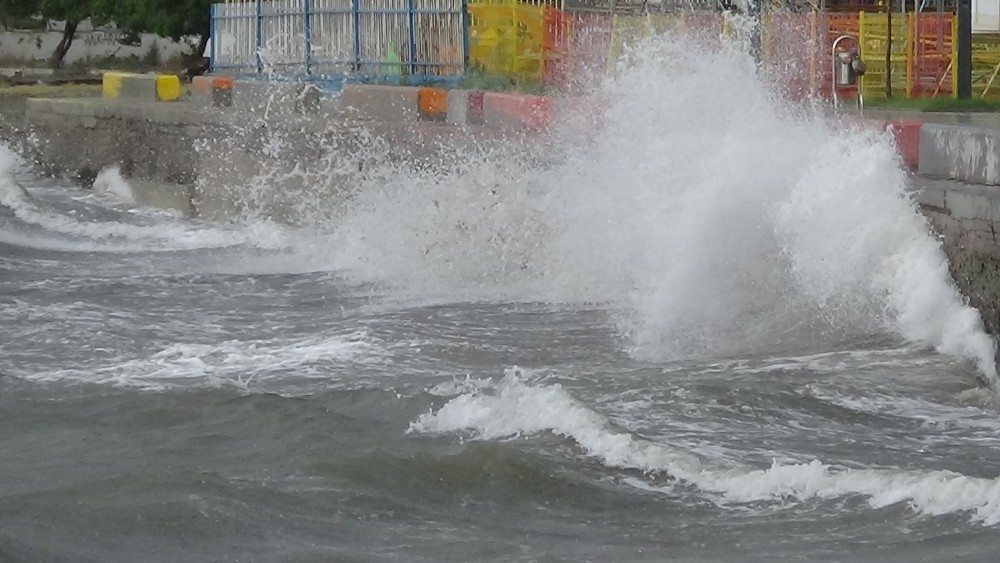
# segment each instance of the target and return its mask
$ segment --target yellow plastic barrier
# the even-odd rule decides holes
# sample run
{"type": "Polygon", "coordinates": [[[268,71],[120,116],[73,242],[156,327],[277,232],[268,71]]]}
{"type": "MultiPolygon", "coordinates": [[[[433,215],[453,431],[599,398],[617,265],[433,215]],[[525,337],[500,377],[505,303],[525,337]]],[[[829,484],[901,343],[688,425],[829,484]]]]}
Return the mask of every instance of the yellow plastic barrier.
{"type": "Polygon", "coordinates": [[[893,97],[904,97],[907,91],[907,70],[909,66],[910,47],[912,40],[910,33],[911,29],[908,18],[902,14],[893,14],[891,32],[891,38],[889,32],[889,24],[886,14],[872,13],[859,13],[859,36],[862,58],[867,68],[866,73],[861,77],[860,84],[861,90],[866,98],[885,98],[887,71],[886,62],[887,40],[890,41],[890,50],[891,88],[893,97]]]}
{"type": "Polygon", "coordinates": [[[989,37],[980,37],[974,36],[972,59],[973,96],[984,98],[1000,98],[1000,39],[989,37]]]}
{"type": "Polygon", "coordinates": [[[102,77],[102,97],[109,99],[116,99],[120,97],[122,86],[122,81],[125,76],[127,76],[127,73],[115,72],[105,72],[102,77]]]}
{"type": "Polygon", "coordinates": [[[156,99],[159,101],[173,101],[179,99],[181,95],[181,86],[179,78],[175,75],[156,75],[155,80],[156,99]]]}
{"type": "Polygon", "coordinates": [[[683,13],[671,15],[646,15],[642,16],[614,15],[608,55],[608,72],[612,71],[615,65],[622,61],[626,54],[630,53],[633,47],[645,38],[668,33],[680,29],[683,25],[683,13]]]}
{"type": "Polygon", "coordinates": [[[523,4],[513,0],[503,0],[499,2],[477,2],[467,4],[470,17],[469,30],[469,59],[471,64],[486,74],[508,76],[516,79],[541,78],[543,70],[544,6],[523,4]]]}
{"type": "Polygon", "coordinates": [[[158,75],[117,72],[104,72],[102,79],[102,96],[107,99],[117,99],[121,98],[138,99],[153,101],[173,101],[179,99],[181,95],[181,86],[179,78],[175,75],[158,75]]]}

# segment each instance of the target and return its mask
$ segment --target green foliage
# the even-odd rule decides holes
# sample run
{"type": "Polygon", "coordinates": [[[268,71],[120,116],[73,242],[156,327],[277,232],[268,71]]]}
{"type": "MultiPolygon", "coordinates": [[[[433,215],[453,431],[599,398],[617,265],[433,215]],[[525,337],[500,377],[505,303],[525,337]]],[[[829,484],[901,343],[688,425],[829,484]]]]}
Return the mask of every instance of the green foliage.
{"type": "Polygon", "coordinates": [[[89,0],[93,14],[100,19],[114,21],[120,28],[138,32],[149,32],[177,40],[185,36],[208,35],[210,23],[210,6],[213,0],[89,0]]]}
{"type": "Polygon", "coordinates": [[[26,18],[38,14],[38,0],[0,0],[0,14],[5,20],[8,18],[26,18]]]}
{"type": "Polygon", "coordinates": [[[210,23],[210,6],[213,0],[0,0],[0,18],[23,18],[38,15],[51,20],[80,22],[88,18],[97,26],[113,21],[122,30],[137,32],[149,32],[177,40],[184,36],[208,35],[210,23]]]}
{"type": "Polygon", "coordinates": [[[38,13],[47,19],[79,22],[91,16],[92,8],[92,0],[36,0],[38,13]]]}

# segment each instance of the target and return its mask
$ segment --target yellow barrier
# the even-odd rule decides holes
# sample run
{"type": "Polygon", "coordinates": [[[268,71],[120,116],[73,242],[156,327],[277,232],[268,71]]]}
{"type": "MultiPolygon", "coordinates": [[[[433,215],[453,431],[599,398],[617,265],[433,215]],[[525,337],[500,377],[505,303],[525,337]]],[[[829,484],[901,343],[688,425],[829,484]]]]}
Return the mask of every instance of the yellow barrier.
{"type": "MultiPolygon", "coordinates": [[[[783,71],[794,93],[829,95],[830,73],[830,48],[834,38],[844,33],[858,38],[867,71],[858,85],[866,98],[885,98],[887,78],[891,75],[891,94],[896,97],[956,96],[957,80],[955,69],[955,18],[950,13],[892,14],[891,25],[886,13],[812,13],[767,15],[761,41],[765,61],[783,71]]],[[[552,0],[479,0],[469,4],[469,59],[472,66],[486,73],[519,79],[551,79],[552,55],[557,51],[560,57],[573,59],[577,19],[569,17],[570,26],[554,27],[553,8],[552,0]]],[[[739,38],[739,30],[723,13],[695,11],[661,15],[611,15],[600,24],[610,35],[598,34],[600,52],[606,53],[607,73],[613,73],[615,66],[631,56],[645,37],[682,32],[693,37],[714,40],[724,37],[739,38]]],[[[973,37],[973,88],[975,97],[1000,97],[1000,37],[973,37]]],[[[594,27],[594,18],[588,18],[582,29],[594,27]]],[[[578,41],[592,51],[593,41],[578,41]]]]}
{"type": "Polygon", "coordinates": [[[469,30],[469,60],[472,65],[487,74],[507,76],[517,79],[541,78],[543,69],[544,6],[523,4],[513,0],[503,0],[499,2],[477,2],[467,4],[470,17],[469,30]]]}
{"type": "Polygon", "coordinates": [[[1000,48],[1000,39],[991,37],[989,38],[975,37],[973,45],[972,62],[973,95],[983,98],[1000,98],[1000,48]]]}
{"type": "Polygon", "coordinates": [[[886,63],[887,41],[890,41],[889,58],[892,96],[899,97],[905,95],[908,90],[907,72],[911,53],[912,38],[910,34],[911,28],[907,14],[893,14],[891,29],[891,36],[886,14],[870,13],[859,13],[859,41],[861,45],[862,58],[867,68],[866,72],[861,78],[860,83],[861,91],[866,98],[886,98],[886,80],[887,70],[886,63]]]}
{"type": "Polygon", "coordinates": [[[119,72],[105,72],[102,77],[102,97],[109,99],[117,99],[120,95],[122,87],[122,80],[128,74],[119,72]]]}
{"type": "Polygon", "coordinates": [[[611,36],[607,60],[609,72],[613,70],[614,66],[631,54],[633,47],[646,38],[683,31],[693,37],[709,37],[716,38],[725,37],[733,39],[739,39],[739,32],[724,15],[716,12],[697,11],[693,12],[678,12],[674,14],[633,16],[616,14],[613,19],[611,36]]]}
{"type": "Polygon", "coordinates": [[[614,15],[607,61],[609,72],[631,52],[634,46],[647,37],[669,33],[683,27],[683,13],[673,15],[650,15],[640,16],[614,15]]]}
{"type": "Polygon", "coordinates": [[[156,75],[155,82],[156,99],[159,101],[173,101],[179,99],[181,95],[181,86],[179,78],[175,75],[156,75]]]}
{"type": "Polygon", "coordinates": [[[181,86],[179,78],[175,75],[157,75],[116,72],[104,72],[102,79],[102,97],[109,99],[128,98],[155,101],[173,101],[179,99],[181,95],[181,86]]]}

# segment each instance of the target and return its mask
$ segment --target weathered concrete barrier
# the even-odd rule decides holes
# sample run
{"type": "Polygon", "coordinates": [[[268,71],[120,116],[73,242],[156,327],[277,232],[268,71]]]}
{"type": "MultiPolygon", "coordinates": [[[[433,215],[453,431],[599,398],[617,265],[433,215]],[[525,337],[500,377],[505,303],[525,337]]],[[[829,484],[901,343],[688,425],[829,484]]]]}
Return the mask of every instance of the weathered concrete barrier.
{"type": "Polygon", "coordinates": [[[985,185],[1000,185],[1000,130],[966,126],[925,123],[920,130],[919,166],[917,171],[923,175],[985,185]]]}
{"type": "Polygon", "coordinates": [[[408,123],[419,121],[445,121],[448,110],[448,92],[442,88],[352,84],[343,87],[340,97],[340,107],[346,114],[356,118],[393,122],[408,123]]]}
{"type": "Polygon", "coordinates": [[[141,74],[118,72],[105,72],[102,79],[102,96],[107,99],[134,99],[152,101],[175,101],[181,97],[181,86],[179,78],[175,75],[141,74]]]}
{"type": "MultiPolygon", "coordinates": [[[[413,170],[438,167],[450,168],[469,159],[471,154],[502,144],[507,148],[523,146],[509,141],[513,136],[480,126],[456,128],[439,121],[423,119],[410,123],[353,119],[335,112],[319,114],[245,111],[238,107],[208,107],[192,101],[165,104],[131,98],[28,99],[24,124],[13,129],[22,131],[19,150],[47,172],[89,185],[103,167],[118,166],[123,176],[134,185],[138,204],[175,209],[208,220],[228,220],[249,214],[289,223],[316,218],[316,214],[331,213],[350,196],[350,188],[357,183],[357,174],[370,166],[401,165],[413,170]],[[86,143],[81,142],[81,132],[88,130],[86,143]]],[[[423,101],[417,96],[418,112],[445,115],[447,96],[425,94],[423,101]]],[[[543,151],[524,149],[524,161],[527,165],[543,151]]],[[[207,98],[208,85],[217,92],[216,85],[199,84],[200,92],[190,95],[207,98]]]]}
{"type": "Polygon", "coordinates": [[[232,105],[242,111],[257,113],[276,114],[289,114],[320,113],[325,109],[322,99],[320,88],[314,84],[294,82],[281,82],[238,80],[231,85],[232,105]]]}
{"type": "Polygon", "coordinates": [[[555,114],[553,98],[542,96],[488,92],[483,95],[483,121],[485,125],[490,126],[525,128],[536,130],[546,129],[553,123],[555,114]]]}
{"type": "Polygon", "coordinates": [[[458,125],[481,125],[483,122],[483,100],[484,92],[480,90],[474,90],[454,89],[447,92],[447,113],[446,120],[449,124],[458,125]]]}
{"type": "Polygon", "coordinates": [[[987,331],[995,335],[1000,335],[1000,238],[1000,190],[994,187],[959,184],[952,181],[916,178],[917,197],[922,211],[938,234],[949,261],[949,269],[958,288],[968,298],[970,305],[980,310],[987,331]]]}
{"type": "Polygon", "coordinates": [[[197,76],[192,79],[190,91],[193,100],[203,107],[232,107],[232,95],[234,79],[230,77],[214,76],[197,76]]]}
{"type": "Polygon", "coordinates": [[[340,98],[341,109],[348,115],[380,121],[412,122],[417,120],[419,116],[419,87],[405,87],[362,85],[351,84],[343,87],[340,98]]]}
{"type": "Polygon", "coordinates": [[[419,116],[423,119],[431,121],[446,121],[448,106],[447,91],[441,88],[421,87],[418,92],[418,104],[419,116]]]}
{"type": "Polygon", "coordinates": [[[902,120],[890,120],[885,123],[885,128],[893,134],[896,144],[897,150],[904,164],[911,170],[917,170],[919,165],[920,137],[920,132],[923,125],[922,121],[911,119],[906,119],[902,120]]]}

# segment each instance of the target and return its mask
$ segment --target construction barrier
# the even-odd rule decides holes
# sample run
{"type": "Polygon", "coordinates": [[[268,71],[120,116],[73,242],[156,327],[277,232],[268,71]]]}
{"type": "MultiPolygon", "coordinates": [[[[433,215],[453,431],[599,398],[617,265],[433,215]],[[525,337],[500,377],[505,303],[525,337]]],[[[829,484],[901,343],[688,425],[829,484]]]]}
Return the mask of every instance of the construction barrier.
{"type": "Polygon", "coordinates": [[[954,46],[956,20],[952,14],[945,13],[910,15],[910,51],[907,58],[907,97],[920,97],[953,96],[957,89],[957,76],[954,71],[956,52],[954,46]]]}
{"type": "MultiPolygon", "coordinates": [[[[518,84],[536,83],[564,91],[581,90],[625,64],[649,36],[683,33],[690,41],[718,42],[721,37],[739,38],[740,28],[726,11],[703,10],[637,15],[568,11],[558,0],[306,0],[241,0],[212,5],[212,63],[215,70],[240,74],[298,74],[370,78],[409,76],[423,78],[477,74],[506,78],[518,84]]],[[[955,19],[952,13],[776,12],[766,13],[761,32],[763,65],[771,80],[789,97],[832,96],[832,43],[843,34],[857,39],[867,71],[856,87],[837,87],[840,96],[860,90],[866,98],[893,97],[947,97],[956,95],[955,48],[955,19]]],[[[973,85],[977,97],[1000,97],[1000,40],[974,36],[973,85]]]]}
{"type": "Polygon", "coordinates": [[[524,4],[513,0],[506,0],[499,2],[477,2],[468,4],[469,18],[469,62],[473,70],[484,74],[506,76],[519,80],[540,79],[542,68],[542,46],[544,23],[544,7],[524,4]]]}
{"type": "Polygon", "coordinates": [[[572,12],[570,18],[568,75],[560,85],[568,89],[585,88],[604,75],[609,59],[609,49],[613,32],[613,18],[606,13],[580,12],[572,12]]]}
{"type": "Polygon", "coordinates": [[[861,44],[861,56],[868,70],[860,79],[860,87],[864,96],[869,99],[895,96],[900,98],[906,92],[908,80],[907,72],[912,51],[911,23],[914,19],[911,14],[894,14],[890,21],[886,14],[861,12],[859,16],[858,37],[861,44]]]}
{"type": "Polygon", "coordinates": [[[1000,44],[996,38],[982,39],[973,43],[972,66],[973,95],[982,98],[1000,98],[1000,78],[998,74],[1000,70],[1000,44]]]}

